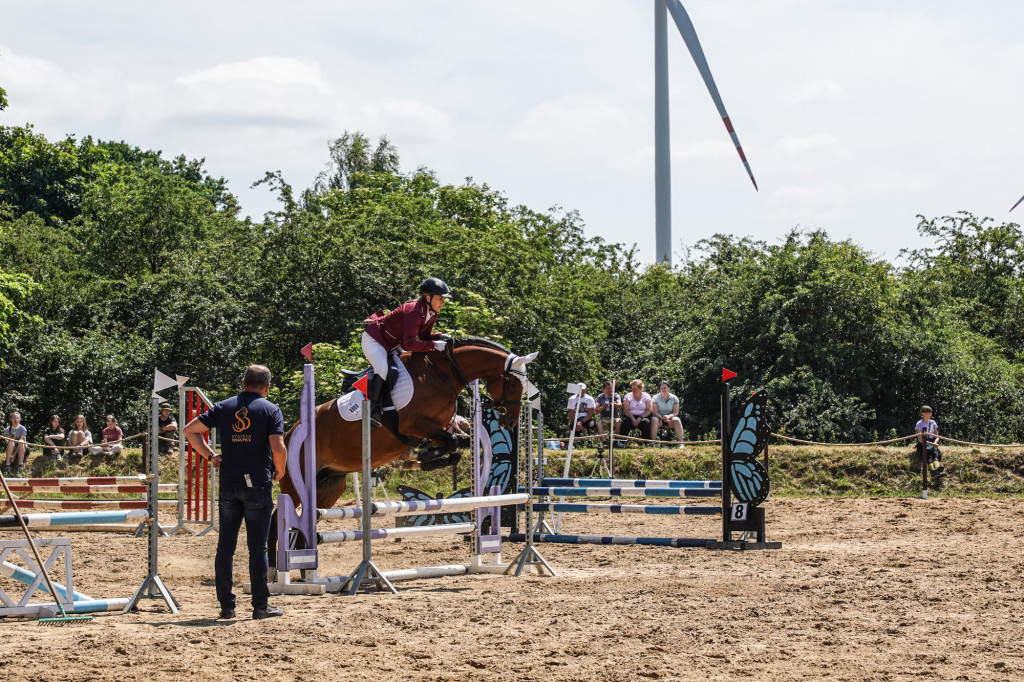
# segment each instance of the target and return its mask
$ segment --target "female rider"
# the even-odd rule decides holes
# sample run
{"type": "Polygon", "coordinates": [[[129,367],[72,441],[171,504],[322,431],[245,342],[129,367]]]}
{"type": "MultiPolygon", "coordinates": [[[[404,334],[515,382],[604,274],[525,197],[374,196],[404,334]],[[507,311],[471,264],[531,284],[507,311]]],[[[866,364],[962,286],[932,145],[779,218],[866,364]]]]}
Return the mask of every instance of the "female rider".
{"type": "Polygon", "coordinates": [[[419,288],[420,295],[418,299],[399,306],[386,315],[380,310],[366,320],[368,324],[362,336],[361,344],[364,354],[373,368],[373,378],[369,385],[367,396],[371,403],[371,419],[376,425],[380,425],[382,409],[381,399],[384,386],[388,384],[389,365],[388,356],[393,349],[399,348],[403,351],[418,352],[443,351],[449,336],[432,332],[438,314],[451,294],[448,285],[438,278],[430,277],[423,281],[419,288]]]}

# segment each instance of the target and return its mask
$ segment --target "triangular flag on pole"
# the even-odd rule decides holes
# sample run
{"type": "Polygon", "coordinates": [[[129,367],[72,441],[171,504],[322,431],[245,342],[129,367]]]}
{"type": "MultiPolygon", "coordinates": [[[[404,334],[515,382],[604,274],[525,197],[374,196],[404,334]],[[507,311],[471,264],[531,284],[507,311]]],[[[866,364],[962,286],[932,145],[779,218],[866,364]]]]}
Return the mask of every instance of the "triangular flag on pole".
{"type": "Polygon", "coordinates": [[[166,375],[159,370],[155,369],[153,392],[154,394],[162,390],[172,387],[176,387],[179,385],[177,381],[166,375]]]}
{"type": "Polygon", "coordinates": [[[179,390],[186,385],[189,380],[189,377],[180,375],[176,375],[176,380],[179,390]]]}
{"type": "Polygon", "coordinates": [[[736,373],[723,367],[722,370],[722,382],[725,382],[729,380],[738,376],[736,373]]]}
{"type": "Polygon", "coordinates": [[[367,378],[368,374],[363,376],[352,385],[366,396],[368,395],[368,385],[367,378]]]}
{"type": "Polygon", "coordinates": [[[310,342],[305,346],[301,349],[300,353],[309,360],[312,364],[313,360],[312,352],[313,344],[310,342]]]}

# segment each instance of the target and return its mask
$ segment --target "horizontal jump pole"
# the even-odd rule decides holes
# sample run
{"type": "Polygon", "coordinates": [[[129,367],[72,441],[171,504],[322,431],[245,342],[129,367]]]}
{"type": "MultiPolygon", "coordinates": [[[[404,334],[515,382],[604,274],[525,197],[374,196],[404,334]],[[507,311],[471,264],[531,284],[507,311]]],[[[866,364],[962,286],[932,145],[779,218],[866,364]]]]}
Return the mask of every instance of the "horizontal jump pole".
{"type": "MultiPolygon", "coordinates": [[[[148,486],[144,484],[124,485],[9,485],[10,491],[18,493],[53,493],[76,494],[114,494],[137,493],[148,493],[148,486]]],[[[158,492],[169,493],[176,492],[178,487],[176,483],[158,484],[158,492]]]]}
{"type": "MultiPolygon", "coordinates": [[[[566,513],[600,513],[623,514],[678,515],[720,515],[722,511],[720,506],[676,505],[610,505],[575,503],[533,503],[532,507],[535,512],[566,513]]],[[[526,505],[520,505],[519,509],[524,510],[526,505]]]]}
{"type": "Polygon", "coordinates": [[[683,488],[637,488],[633,487],[621,488],[616,487],[600,488],[545,487],[533,487],[534,496],[589,497],[714,497],[720,498],[722,494],[721,489],[683,488]]]}
{"type": "MultiPolygon", "coordinates": [[[[463,575],[468,574],[469,568],[466,564],[445,565],[384,571],[383,575],[390,581],[399,581],[463,575]]],[[[329,577],[319,577],[312,581],[319,584],[334,585],[340,586],[348,581],[348,576],[333,576],[329,577]]]]}
{"type": "MultiPolygon", "coordinates": [[[[438,525],[373,529],[370,537],[374,540],[390,538],[397,538],[447,535],[472,532],[476,527],[474,523],[439,524],[438,525]]],[[[359,541],[363,540],[363,531],[341,531],[317,533],[318,544],[337,543],[359,541]]]]}
{"type": "Polygon", "coordinates": [[[138,485],[151,479],[152,475],[133,475],[129,476],[70,477],[19,478],[7,478],[8,484],[13,488],[17,486],[27,486],[31,487],[48,486],[87,485],[138,485]]]}
{"type": "Polygon", "coordinates": [[[467,511],[482,508],[526,503],[530,498],[528,494],[518,493],[519,494],[497,495],[458,498],[449,498],[424,501],[388,501],[371,503],[374,513],[401,515],[407,515],[425,513],[467,511]]]}
{"type": "MultiPolygon", "coordinates": [[[[704,548],[710,543],[714,543],[715,539],[673,538],[610,536],[590,536],[547,534],[533,534],[534,542],[566,544],[628,545],[641,545],[679,547],[695,547],[704,548]]],[[[514,533],[509,536],[509,542],[525,542],[527,536],[522,533],[514,533]]]]}
{"type": "MultiPolygon", "coordinates": [[[[337,520],[360,519],[362,518],[363,509],[360,507],[347,507],[343,508],[317,509],[317,520],[337,520]]],[[[373,514],[372,517],[382,517],[387,516],[384,514],[373,514]]]]}
{"type": "Polygon", "coordinates": [[[545,486],[588,488],[607,488],[611,487],[632,488],[693,488],[722,489],[721,481],[701,480],[659,480],[637,479],[615,479],[543,478],[538,485],[545,486]]]}
{"type": "MultiPolygon", "coordinates": [[[[65,612],[79,614],[123,611],[131,601],[128,597],[103,600],[75,601],[70,605],[64,605],[65,612]]],[[[39,606],[39,617],[50,618],[60,615],[56,604],[51,602],[36,605],[32,604],[28,606],[39,606]]]]}
{"type": "MultiPolygon", "coordinates": [[[[9,562],[5,561],[0,564],[0,575],[8,577],[30,586],[36,579],[38,574],[9,562]]],[[[59,583],[54,582],[53,586],[61,600],[67,599],[67,591],[65,586],[59,583]]],[[[93,598],[73,590],[73,599],[76,601],[91,601],[93,598]]],[[[38,588],[49,595],[50,591],[45,580],[39,584],[38,588]]]]}
{"type": "MultiPolygon", "coordinates": [[[[128,500],[95,499],[79,500],[27,500],[17,499],[18,509],[61,510],[143,510],[148,508],[148,502],[142,499],[128,500]]],[[[179,500],[169,499],[162,499],[157,501],[159,507],[177,507],[179,500]]],[[[11,502],[5,498],[0,498],[0,508],[11,508],[11,502]]]]}
{"type": "MultiPolygon", "coordinates": [[[[147,510],[110,510],[108,511],[93,511],[46,514],[23,514],[22,516],[27,526],[37,528],[81,525],[86,524],[126,523],[133,522],[141,523],[146,521],[150,518],[147,510]]],[[[12,514],[0,515],[0,528],[20,528],[16,516],[12,514]]]]}

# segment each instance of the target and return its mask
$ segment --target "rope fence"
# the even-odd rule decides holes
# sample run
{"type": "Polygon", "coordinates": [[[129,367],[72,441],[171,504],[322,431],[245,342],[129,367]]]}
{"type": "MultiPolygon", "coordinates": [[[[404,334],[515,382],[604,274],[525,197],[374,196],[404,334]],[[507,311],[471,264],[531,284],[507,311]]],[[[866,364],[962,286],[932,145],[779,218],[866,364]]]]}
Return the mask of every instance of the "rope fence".
{"type": "MultiPolygon", "coordinates": [[[[96,442],[94,441],[88,444],[81,444],[70,446],[63,446],[35,443],[10,437],[4,435],[0,435],[0,439],[23,444],[30,448],[37,448],[49,450],[55,449],[64,450],[78,450],[92,446],[101,445],[104,441],[96,442]]],[[[140,432],[140,433],[122,437],[121,439],[113,441],[107,441],[107,445],[119,444],[125,441],[136,439],[142,437],[147,436],[147,432],[140,432]]],[[[174,442],[178,442],[175,438],[174,442]]]]}
{"type": "MultiPolygon", "coordinates": [[[[772,432],[769,437],[795,444],[834,447],[866,447],[887,445],[916,440],[917,434],[910,435],[884,440],[867,442],[845,443],[825,442],[799,439],[772,432]]],[[[622,435],[614,435],[615,441],[629,441],[633,442],[663,445],[669,444],[698,445],[720,445],[722,439],[702,440],[671,441],[652,439],[646,439],[622,435]]],[[[1024,444],[1020,443],[994,444],[979,443],[959,440],[944,436],[935,436],[938,440],[963,446],[1001,449],[1024,448],[1024,444]]],[[[575,442],[591,440],[607,440],[609,436],[605,435],[587,435],[574,437],[575,442]]],[[[545,442],[557,442],[563,444],[568,443],[569,438],[544,437],[545,442]]]]}

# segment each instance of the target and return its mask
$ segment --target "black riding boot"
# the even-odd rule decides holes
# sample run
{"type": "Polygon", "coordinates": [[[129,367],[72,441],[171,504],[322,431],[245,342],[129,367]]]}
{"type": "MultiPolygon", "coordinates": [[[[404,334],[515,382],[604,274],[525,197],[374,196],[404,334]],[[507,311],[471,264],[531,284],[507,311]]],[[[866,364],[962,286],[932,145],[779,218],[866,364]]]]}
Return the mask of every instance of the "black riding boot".
{"type": "Polygon", "coordinates": [[[367,397],[370,403],[371,409],[371,421],[374,426],[380,426],[382,423],[382,402],[383,390],[386,383],[386,379],[374,373],[369,385],[367,397]]]}

